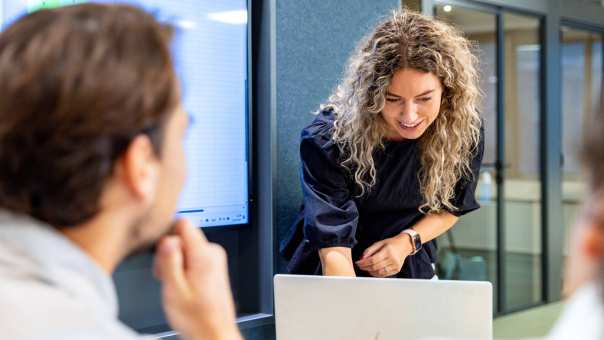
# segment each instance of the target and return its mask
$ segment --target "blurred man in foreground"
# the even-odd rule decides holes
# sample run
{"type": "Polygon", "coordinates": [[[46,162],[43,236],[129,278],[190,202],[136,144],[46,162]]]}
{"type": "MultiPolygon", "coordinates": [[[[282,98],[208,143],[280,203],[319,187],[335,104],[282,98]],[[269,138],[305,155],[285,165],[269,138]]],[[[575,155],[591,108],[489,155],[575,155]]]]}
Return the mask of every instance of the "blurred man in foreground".
{"type": "Polygon", "coordinates": [[[130,6],[85,4],[33,13],[20,19],[0,34],[0,278],[0,328],[5,339],[137,339],[138,335],[118,321],[116,296],[111,274],[122,259],[132,252],[159,242],[155,272],[162,282],[164,308],[171,326],[186,339],[240,339],[229,283],[224,251],[218,246],[207,242],[200,231],[185,221],[173,221],[178,197],[185,179],[185,157],[182,143],[189,120],[181,107],[179,89],[169,50],[172,28],[159,23],[145,12],[130,6]]]}
{"type": "Polygon", "coordinates": [[[600,109],[589,122],[582,148],[582,157],[588,177],[590,193],[585,203],[583,214],[574,228],[571,242],[570,257],[566,267],[565,294],[569,296],[565,310],[550,335],[549,339],[604,339],[604,97],[600,109]]]}

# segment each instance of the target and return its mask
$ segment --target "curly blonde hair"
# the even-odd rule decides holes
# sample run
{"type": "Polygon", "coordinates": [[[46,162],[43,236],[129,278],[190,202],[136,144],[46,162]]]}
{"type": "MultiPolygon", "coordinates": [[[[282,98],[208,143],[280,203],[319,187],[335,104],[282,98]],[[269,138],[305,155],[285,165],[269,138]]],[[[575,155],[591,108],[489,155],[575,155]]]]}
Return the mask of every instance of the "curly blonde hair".
{"type": "Polygon", "coordinates": [[[472,52],[473,46],[462,34],[447,24],[408,10],[397,10],[383,21],[368,35],[362,40],[350,59],[343,80],[336,88],[322,109],[331,108],[336,113],[332,137],[344,154],[342,165],[350,171],[362,197],[376,182],[376,170],[373,156],[376,149],[383,149],[386,129],[381,113],[385,103],[386,92],[394,73],[399,70],[409,68],[434,74],[442,82],[443,92],[439,114],[419,140],[421,169],[418,174],[424,204],[419,209],[424,213],[437,213],[445,209],[452,211],[458,210],[451,202],[456,184],[463,178],[471,179],[471,162],[480,140],[481,119],[477,108],[481,95],[479,88],[478,60],[472,52]]]}

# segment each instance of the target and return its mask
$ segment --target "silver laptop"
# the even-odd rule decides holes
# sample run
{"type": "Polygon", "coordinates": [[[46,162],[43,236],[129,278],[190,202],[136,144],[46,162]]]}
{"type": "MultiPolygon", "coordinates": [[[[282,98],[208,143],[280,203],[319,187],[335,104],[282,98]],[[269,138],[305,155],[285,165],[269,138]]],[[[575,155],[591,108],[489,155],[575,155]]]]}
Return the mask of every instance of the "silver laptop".
{"type": "Polygon", "coordinates": [[[275,309],[277,340],[385,340],[442,338],[447,339],[492,339],[492,287],[489,282],[386,279],[309,276],[295,275],[276,275],[274,279],[275,309]]]}

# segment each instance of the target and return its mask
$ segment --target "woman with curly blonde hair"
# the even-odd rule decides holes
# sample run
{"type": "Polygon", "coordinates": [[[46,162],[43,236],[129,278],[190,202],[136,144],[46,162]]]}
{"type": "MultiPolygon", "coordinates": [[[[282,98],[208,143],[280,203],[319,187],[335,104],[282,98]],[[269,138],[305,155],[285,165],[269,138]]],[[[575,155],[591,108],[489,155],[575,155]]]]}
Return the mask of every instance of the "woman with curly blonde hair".
{"type": "Polygon", "coordinates": [[[479,208],[474,195],[484,147],[482,124],[477,108],[480,97],[478,85],[477,58],[472,54],[472,44],[453,28],[444,23],[408,10],[395,11],[362,40],[350,59],[344,78],[312,123],[303,130],[300,147],[302,166],[301,176],[304,204],[298,219],[282,246],[282,253],[289,261],[288,269],[291,273],[380,277],[433,278],[436,259],[436,238],[454,225],[459,216],[479,208]]]}

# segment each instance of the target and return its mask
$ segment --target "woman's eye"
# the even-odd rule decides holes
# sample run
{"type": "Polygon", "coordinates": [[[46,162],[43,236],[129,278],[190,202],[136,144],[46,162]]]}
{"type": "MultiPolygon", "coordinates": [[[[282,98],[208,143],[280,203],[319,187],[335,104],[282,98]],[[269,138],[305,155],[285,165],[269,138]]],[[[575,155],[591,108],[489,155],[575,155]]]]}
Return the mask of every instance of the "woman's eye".
{"type": "Polygon", "coordinates": [[[397,102],[400,100],[396,98],[386,98],[386,101],[391,102],[397,102]]]}
{"type": "Polygon", "coordinates": [[[427,102],[431,100],[433,98],[429,97],[425,97],[423,98],[419,98],[418,101],[423,102],[427,102]]]}

